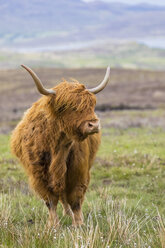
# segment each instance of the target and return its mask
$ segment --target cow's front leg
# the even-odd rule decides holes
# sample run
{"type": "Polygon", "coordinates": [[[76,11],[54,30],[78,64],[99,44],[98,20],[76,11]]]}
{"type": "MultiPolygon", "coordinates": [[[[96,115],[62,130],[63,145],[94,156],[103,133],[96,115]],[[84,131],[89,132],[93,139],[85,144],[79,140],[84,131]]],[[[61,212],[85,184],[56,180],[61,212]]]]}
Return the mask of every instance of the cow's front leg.
{"type": "Polygon", "coordinates": [[[75,201],[73,205],[72,204],[72,209],[74,214],[75,224],[75,226],[79,226],[83,224],[84,223],[82,210],[82,202],[79,198],[79,200],[75,201]]]}
{"type": "Polygon", "coordinates": [[[67,201],[66,193],[64,192],[65,193],[61,194],[60,199],[61,202],[63,207],[63,214],[66,215],[70,216],[72,220],[72,225],[75,225],[75,221],[74,214],[70,206],[67,201]]]}
{"type": "Polygon", "coordinates": [[[74,214],[75,225],[78,226],[83,224],[83,220],[82,205],[84,199],[84,195],[86,191],[87,186],[84,184],[79,184],[81,185],[77,185],[68,197],[68,200],[72,210],[74,214]]]}
{"type": "Polygon", "coordinates": [[[54,197],[53,199],[46,201],[46,206],[47,206],[49,210],[49,214],[48,223],[47,221],[48,228],[53,228],[51,227],[57,228],[59,225],[59,221],[56,210],[57,210],[57,206],[59,198],[60,197],[54,197]]]}

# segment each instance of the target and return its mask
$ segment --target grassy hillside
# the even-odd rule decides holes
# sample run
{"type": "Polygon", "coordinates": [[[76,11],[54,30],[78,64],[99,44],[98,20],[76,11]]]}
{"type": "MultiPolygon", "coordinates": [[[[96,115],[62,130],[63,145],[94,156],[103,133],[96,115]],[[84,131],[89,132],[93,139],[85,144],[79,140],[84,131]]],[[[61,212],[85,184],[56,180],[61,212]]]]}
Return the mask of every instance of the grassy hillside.
{"type": "Polygon", "coordinates": [[[100,67],[105,67],[109,64],[111,67],[126,68],[139,69],[143,69],[164,70],[165,60],[165,50],[163,49],[150,48],[144,45],[136,43],[126,42],[117,42],[115,43],[111,41],[103,41],[99,43],[94,43],[85,48],[73,50],[63,51],[39,52],[16,52],[6,51],[2,50],[0,54],[0,68],[16,68],[23,63],[35,67],[45,67],[68,68],[86,68],[91,67],[95,68],[100,67]]]}

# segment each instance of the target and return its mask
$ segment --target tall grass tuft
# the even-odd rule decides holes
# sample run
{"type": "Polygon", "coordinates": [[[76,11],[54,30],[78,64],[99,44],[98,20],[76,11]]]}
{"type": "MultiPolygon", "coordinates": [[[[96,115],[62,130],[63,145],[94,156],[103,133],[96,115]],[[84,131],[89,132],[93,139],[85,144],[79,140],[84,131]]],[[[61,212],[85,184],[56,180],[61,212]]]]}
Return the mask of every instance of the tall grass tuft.
{"type": "Polygon", "coordinates": [[[118,248],[120,247],[131,248],[135,247],[144,248],[152,247],[153,248],[165,247],[165,226],[164,219],[155,208],[154,212],[143,215],[138,210],[141,203],[140,200],[137,205],[131,208],[128,205],[126,200],[121,201],[112,199],[109,195],[107,190],[103,190],[101,197],[95,201],[88,201],[88,197],[86,200],[86,206],[84,210],[85,225],[77,228],[72,227],[68,217],[63,217],[61,206],[58,210],[58,213],[61,219],[61,228],[48,230],[46,226],[47,210],[42,201],[40,201],[34,196],[29,193],[29,194],[25,196],[18,190],[8,194],[2,193],[0,195],[0,247],[6,248],[7,247],[29,247],[52,248],[50,247],[65,248],[71,247],[78,248],[95,248],[99,247],[107,248],[114,247],[118,248]]]}

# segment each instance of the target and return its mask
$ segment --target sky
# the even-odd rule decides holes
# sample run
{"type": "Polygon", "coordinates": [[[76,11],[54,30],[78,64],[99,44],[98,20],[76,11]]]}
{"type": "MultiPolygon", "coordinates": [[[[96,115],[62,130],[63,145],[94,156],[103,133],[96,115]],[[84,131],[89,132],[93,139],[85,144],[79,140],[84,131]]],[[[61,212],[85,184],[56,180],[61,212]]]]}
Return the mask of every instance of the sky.
{"type": "MultiPolygon", "coordinates": [[[[101,1],[110,2],[118,2],[132,4],[137,4],[143,2],[144,4],[144,2],[149,4],[160,5],[164,5],[165,7],[165,0],[116,0],[118,1],[114,0],[103,0],[101,1]]],[[[83,1],[88,2],[94,1],[96,0],[85,0],[83,1]]]]}

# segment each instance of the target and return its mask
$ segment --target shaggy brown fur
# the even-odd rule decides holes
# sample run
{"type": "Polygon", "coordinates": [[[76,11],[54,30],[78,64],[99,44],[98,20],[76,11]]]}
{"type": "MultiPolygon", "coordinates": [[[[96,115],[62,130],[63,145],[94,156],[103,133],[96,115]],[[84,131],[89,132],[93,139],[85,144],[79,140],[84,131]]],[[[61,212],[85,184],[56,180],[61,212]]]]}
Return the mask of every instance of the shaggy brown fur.
{"type": "Polygon", "coordinates": [[[49,216],[50,214],[49,224],[57,225],[58,221],[56,210],[58,199],[62,202],[65,212],[72,217],[73,224],[80,224],[83,222],[81,208],[85,193],[89,183],[90,176],[89,171],[100,143],[100,133],[96,133],[88,136],[83,136],[79,128],[83,122],[92,120],[98,120],[94,112],[96,101],[95,95],[89,92],[84,86],[76,81],[71,83],[65,81],[53,88],[56,92],[56,96],[51,95],[47,96],[42,96],[25,114],[22,120],[13,132],[11,140],[11,147],[12,151],[19,159],[23,165],[29,177],[30,185],[45,202],[49,209],[49,216]]]}

